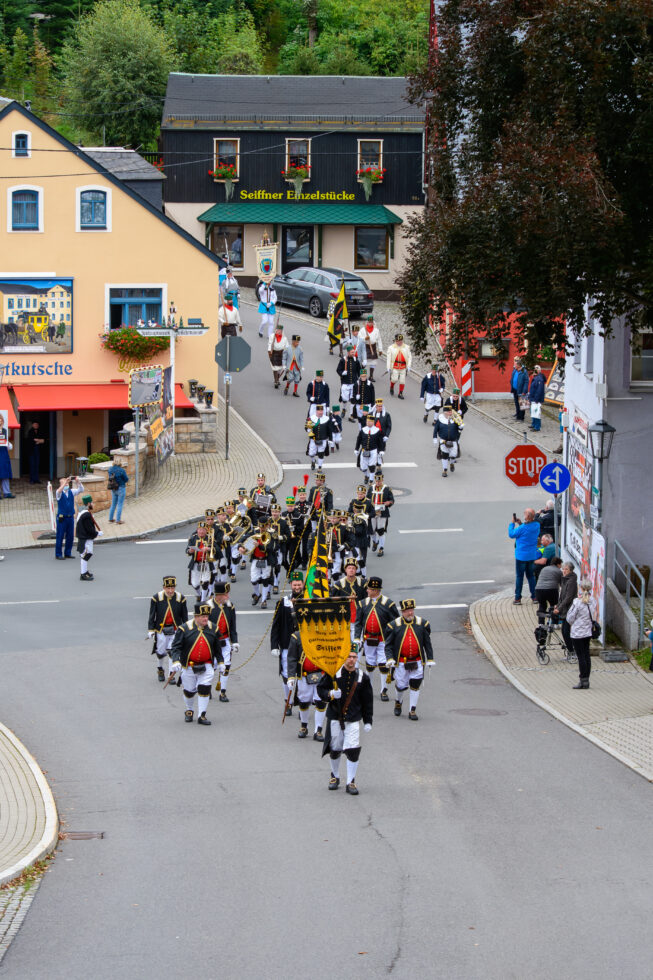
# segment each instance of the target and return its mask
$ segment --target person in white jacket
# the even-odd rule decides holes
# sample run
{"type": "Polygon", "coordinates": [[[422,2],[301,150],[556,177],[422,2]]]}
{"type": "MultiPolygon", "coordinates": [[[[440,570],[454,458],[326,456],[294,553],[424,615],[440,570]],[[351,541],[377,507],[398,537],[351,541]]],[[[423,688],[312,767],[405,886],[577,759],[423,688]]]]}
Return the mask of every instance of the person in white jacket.
{"type": "Polygon", "coordinates": [[[593,622],[597,616],[597,605],[592,596],[592,586],[590,580],[583,580],[580,584],[579,596],[573,600],[572,604],[567,613],[566,618],[571,627],[570,636],[578,659],[579,671],[579,683],[573,687],[577,690],[589,689],[589,680],[591,669],[591,660],[589,647],[593,629],[593,622]]]}
{"type": "Polygon", "coordinates": [[[405,345],[403,334],[398,333],[395,337],[394,343],[387,349],[387,371],[390,375],[390,393],[393,397],[395,384],[399,383],[399,391],[398,395],[399,399],[403,399],[407,373],[411,370],[412,356],[410,349],[405,345]]]}

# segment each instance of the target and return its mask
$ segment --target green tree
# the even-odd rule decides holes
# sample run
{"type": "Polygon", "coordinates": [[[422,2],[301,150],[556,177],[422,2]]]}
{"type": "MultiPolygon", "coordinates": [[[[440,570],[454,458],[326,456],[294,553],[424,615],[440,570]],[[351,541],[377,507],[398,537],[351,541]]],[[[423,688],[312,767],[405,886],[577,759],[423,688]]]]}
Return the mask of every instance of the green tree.
{"type": "Polygon", "coordinates": [[[29,43],[27,35],[21,28],[17,28],[13,36],[11,51],[6,53],[6,60],[5,64],[3,94],[18,101],[23,101],[25,97],[25,92],[29,71],[29,43]]]}
{"type": "Polygon", "coordinates": [[[68,104],[77,123],[98,139],[104,132],[107,143],[139,145],[152,139],[157,133],[168,75],[175,66],[174,51],[164,31],[135,0],[106,0],[76,24],[73,33],[66,40],[62,51],[61,64],[68,104]]]}
{"type": "Polygon", "coordinates": [[[564,321],[579,333],[585,329],[585,302],[592,297],[595,317],[607,333],[617,317],[625,316],[633,328],[653,326],[653,53],[653,23],[650,0],[529,0],[525,4],[507,0],[445,0],[438,12],[439,50],[433,65],[413,80],[413,99],[429,103],[430,208],[410,225],[409,261],[400,279],[403,310],[414,345],[422,351],[427,343],[426,317],[432,305],[437,317],[448,302],[456,313],[449,344],[450,354],[477,354],[479,329],[495,342],[509,333],[511,314],[518,314],[522,335],[533,349],[544,343],[564,344],[564,321]]]}
{"type": "Polygon", "coordinates": [[[33,100],[32,109],[38,115],[43,116],[51,106],[53,81],[52,74],[53,63],[52,58],[39,35],[38,29],[35,25],[33,33],[32,68],[32,90],[33,100]]]}

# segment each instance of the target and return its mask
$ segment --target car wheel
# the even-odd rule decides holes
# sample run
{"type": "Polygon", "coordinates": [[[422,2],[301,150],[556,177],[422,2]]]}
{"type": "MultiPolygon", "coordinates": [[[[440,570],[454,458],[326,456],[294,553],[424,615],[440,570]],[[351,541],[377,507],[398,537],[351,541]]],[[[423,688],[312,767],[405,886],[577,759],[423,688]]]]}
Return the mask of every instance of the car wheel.
{"type": "Polygon", "coordinates": [[[310,315],[316,318],[322,316],[323,311],[321,300],[317,296],[313,296],[309,301],[308,308],[310,315]]]}

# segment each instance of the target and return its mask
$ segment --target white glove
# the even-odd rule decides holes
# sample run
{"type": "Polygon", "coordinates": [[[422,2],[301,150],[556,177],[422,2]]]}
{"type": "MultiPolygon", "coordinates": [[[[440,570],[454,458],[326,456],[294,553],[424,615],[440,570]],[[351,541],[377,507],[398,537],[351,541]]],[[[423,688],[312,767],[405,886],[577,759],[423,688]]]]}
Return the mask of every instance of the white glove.
{"type": "Polygon", "coordinates": [[[271,650],[271,655],[277,657],[281,656],[280,655],[280,651],[279,648],[275,648],[271,650]]]}
{"type": "Polygon", "coordinates": [[[369,733],[370,732],[372,728],[372,724],[371,723],[368,723],[364,724],[364,731],[369,733]]]}
{"type": "Polygon", "coordinates": [[[239,651],[239,643],[236,643],[232,644],[232,651],[237,654],[239,651]]]}
{"type": "Polygon", "coordinates": [[[430,669],[431,668],[435,665],[435,661],[433,660],[427,660],[427,665],[430,669]]]}
{"type": "Polygon", "coordinates": [[[182,666],[180,662],[176,661],[171,664],[169,672],[173,675],[181,672],[182,666]]]}
{"type": "Polygon", "coordinates": [[[296,683],[296,679],[294,678],[288,678],[286,682],[289,691],[293,690],[296,683]]]}
{"type": "Polygon", "coordinates": [[[337,700],[341,698],[342,694],[341,690],[339,689],[332,689],[331,694],[331,700],[337,700]]]}
{"type": "Polygon", "coordinates": [[[99,530],[97,536],[99,537],[103,536],[103,530],[99,530]]]}
{"type": "Polygon", "coordinates": [[[148,638],[151,639],[155,636],[155,631],[153,630],[148,630],[148,638]]]}
{"type": "Polygon", "coordinates": [[[224,675],[226,672],[226,666],[223,662],[218,665],[219,674],[224,675]]]}
{"type": "Polygon", "coordinates": [[[396,661],[391,659],[387,660],[385,666],[389,669],[393,669],[396,665],[396,661]]]}

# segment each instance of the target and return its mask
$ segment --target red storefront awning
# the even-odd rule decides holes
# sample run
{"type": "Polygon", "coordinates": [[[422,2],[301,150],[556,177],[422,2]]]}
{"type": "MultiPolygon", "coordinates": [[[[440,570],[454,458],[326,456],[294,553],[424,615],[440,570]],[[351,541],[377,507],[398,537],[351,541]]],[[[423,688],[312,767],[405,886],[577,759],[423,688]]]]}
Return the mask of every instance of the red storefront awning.
{"type": "MultiPolygon", "coordinates": [[[[129,409],[128,396],[129,386],[124,383],[104,383],[100,384],[65,384],[12,386],[17,399],[20,412],[47,410],[52,411],[90,409],[102,410],[119,409],[129,409]]],[[[193,405],[184,393],[181,385],[176,384],[176,408],[193,408],[193,405]]]]}
{"type": "Polygon", "coordinates": [[[0,387],[0,410],[7,412],[8,422],[9,429],[19,429],[20,425],[17,421],[7,387],[0,387]]]}

